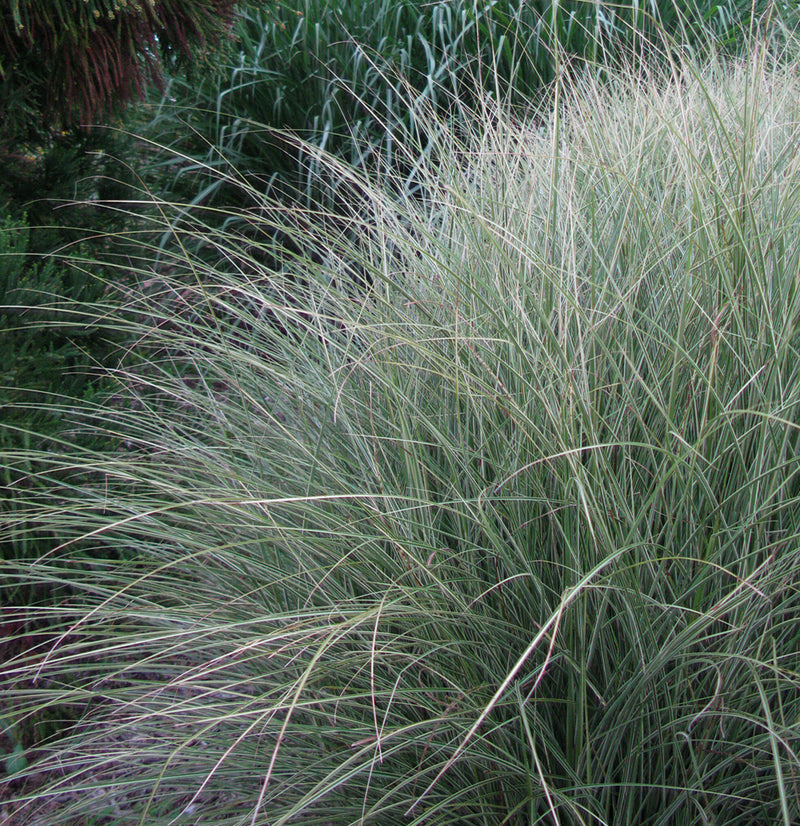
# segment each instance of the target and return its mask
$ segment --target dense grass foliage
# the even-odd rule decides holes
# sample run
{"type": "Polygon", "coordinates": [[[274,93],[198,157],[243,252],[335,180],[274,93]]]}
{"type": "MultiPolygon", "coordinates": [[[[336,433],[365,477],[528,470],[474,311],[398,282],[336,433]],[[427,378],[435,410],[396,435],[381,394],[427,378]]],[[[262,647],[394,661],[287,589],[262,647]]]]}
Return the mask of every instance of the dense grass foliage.
{"type": "MultiPolygon", "coordinates": [[[[776,63],[758,43],[742,63],[681,64],[667,81],[619,72],[604,86],[587,74],[557,85],[553,106],[520,123],[486,97],[466,131],[422,109],[431,151],[420,197],[404,197],[389,167],[370,176],[307,146],[347,188],[351,209],[321,217],[245,190],[254,237],[182,221],[183,252],[171,258],[141,242],[142,293],[107,322],[131,334],[113,397],[74,413],[76,423],[116,442],[113,452],[35,456],[51,496],[31,503],[24,524],[56,530],[63,542],[31,565],[2,565],[2,588],[33,581],[62,589],[58,605],[20,606],[1,680],[8,726],[56,711],[75,722],[42,747],[30,772],[47,771],[52,786],[19,803],[59,824],[88,811],[115,824],[683,824],[796,823],[800,815],[797,719],[800,714],[798,368],[800,164],[800,83],[795,62],[776,63]],[[225,266],[208,267],[196,241],[214,246],[225,266]],[[267,246],[275,231],[293,239],[292,253],[267,246]]],[[[179,208],[160,204],[166,228],[179,208]]]]}
{"type": "MultiPolygon", "coordinates": [[[[525,106],[550,84],[567,63],[603,64],[631,51],[657,59],[666,51],[704,52],[710,41],[736,51],[770,4],[759,0],[628,2],[517,0],[369,0],[308,0],[277,3],[242,3],[230,60],[214,75],[189,82],[175,80],[158,108],[152,133],[188,156],[183,164],[168,163],[163,182],[181,189],[187,169],[235,169],[255,186],[296,189],[313,204],[335,196],[339,181],[308,152],[287,143],[264,127],[293,131],[314,145],[357,165],[396,164],[404,171],[404,185],[414,189],[416,164],[433,148],[420,131],[419,114],[432,104],[447,112],[455,100],[472,104],[484,93],[525,106]],[[397,148],[415,142],[421,157],[405,158],[397,148]]],[[[213,174],[193,193],[206,204],[225,179],[213,174]]]]}

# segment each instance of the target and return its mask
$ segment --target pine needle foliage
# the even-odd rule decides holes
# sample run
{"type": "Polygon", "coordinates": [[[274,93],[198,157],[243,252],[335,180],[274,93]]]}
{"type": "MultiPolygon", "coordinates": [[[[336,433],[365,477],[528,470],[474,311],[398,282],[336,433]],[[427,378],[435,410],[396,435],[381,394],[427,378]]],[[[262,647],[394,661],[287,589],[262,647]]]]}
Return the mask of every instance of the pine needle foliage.
{"type": "MultiPolygon", "coordinates": [[[[367,175],[317,152],[350,189],[352,208],[322,221],[249,190],[248,220],[261,226],[264,249],[196,220],[179,224],[184,251],[156,256],[141,238],[142,291],[108,323],[131,334],[113,397],[72,415],[118,445],[108,453],[64,448],[35,456],[52,493],[30,505],[17,523],[55,531],[62,541],[35,563],[2,566],[3,589],[30,581],[61,588],[60,604],[9,608],[18,623],[2,673],[4,716],[18,729],[45,712],[72,721],[15,776],[18,806],[57,825],[90,811],[115,824],[558,824],[627,825],[796,823],[800,817],[800,623],[800,376],[800,237],[800,79],[795,61],[776,61],[757,43],[746,61],[676,64],[667,78],[618,71],[604,87],[591,75],[560,81],[551,108],[520,122],[487,101],[466,130],[426,114],[433,138],[422,199],[405,197],[390,176],[367,175]],[[192,252],[198,239],[222,253],[213,269],[192,252]],[[295,239],[294,254],[268,247],[275,229],[295,239]],[[26,793],[24,780],[49,776],[50,786],[26,793]]],[[[4,457],[20,480],[27,453],[4,457]]],[[[180,207],[159,203],[165,227],[180,207]]]]}
{"type": "Polygon", "coordinates": [[[146,79],[160,79],[160,57],[186,63],[197,61],[197,52],[224,37],[232,20],[235,0],[48,0],[44,2],[5,0],[0,5],[0,89],[5,117],[2,136],[6,142],[23,133],[26,117],[30,127],[41,128],[42,122],[60,129],[90,124],[142,96],[146,79]]]}

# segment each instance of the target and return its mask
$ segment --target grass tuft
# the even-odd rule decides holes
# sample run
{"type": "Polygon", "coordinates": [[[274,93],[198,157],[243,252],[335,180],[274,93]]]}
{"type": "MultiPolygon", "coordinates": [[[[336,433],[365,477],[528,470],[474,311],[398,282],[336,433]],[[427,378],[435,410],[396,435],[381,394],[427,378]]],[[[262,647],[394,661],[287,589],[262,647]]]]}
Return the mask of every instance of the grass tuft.
{"type": "MultiPolygon", "coordinates": [[[[80,421],[114,442],[116,451],[35,457],[52,490],[19,518],[60,535],[62,543],[30,565],[4,563],[3,581],[58,584],[64,599],[28,613],[2,670],[6,727],[58,709],[70,720],[17,777],[18,805],[46,808],[52,825],[91,811],[116,824],[560,824],[787,823],[800,819],[798,581],[800,384],[798,380],[800,88],[796,65],[756,48],[745,62],[683,63],[664,81],[618,71],[607,84],[563,77],[553,108],[521,121],[487,103],[465,130],[428,115],[424,197],[404,196],[389,174],[368,176],[308,146],[353,193],[352,208],[325,215],[272,203],[250,189],[246,243],[232,230],[208,230],[198,209],[175,228],[182,252],[142,249],[142,290],[107,323],[132,341],[119,363],[116,394],[83,407],[80,421]],[[26,800],[24,778],[44,770],[53,782],[26,800]]],[[[166,229],[174,209],[161,204],[166,229]]]]}

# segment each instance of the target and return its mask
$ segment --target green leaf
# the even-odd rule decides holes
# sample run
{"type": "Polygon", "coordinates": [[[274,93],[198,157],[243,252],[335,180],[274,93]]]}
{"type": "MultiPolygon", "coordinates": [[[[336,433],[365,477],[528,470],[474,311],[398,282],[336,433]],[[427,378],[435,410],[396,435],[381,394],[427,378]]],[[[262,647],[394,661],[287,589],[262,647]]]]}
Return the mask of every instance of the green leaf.
{"type": "Polygon", "coordinates": [[[10,755],[4,760],[5,770],[7,774],[12,775],[24,770],[27,766],[27,760],[25,756],[25,750],[22,744],[17,743],[10,755]]]}

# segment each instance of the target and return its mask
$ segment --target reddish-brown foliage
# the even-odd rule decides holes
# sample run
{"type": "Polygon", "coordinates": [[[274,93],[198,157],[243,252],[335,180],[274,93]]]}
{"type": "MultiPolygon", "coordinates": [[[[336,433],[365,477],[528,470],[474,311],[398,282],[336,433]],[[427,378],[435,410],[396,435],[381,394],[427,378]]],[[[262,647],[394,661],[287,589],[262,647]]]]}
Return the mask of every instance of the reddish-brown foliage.
{"type": "Polygon", "coordinates": [[[43,121],[63,128],[92,123],[141,96],[147,81],[160,82],[162,58],[167,57],[190,65],[199,51],[219,41],[230,30],[236,0],[56,0],[46,3],[19,3],[14,0],[0,0],[0,79],[6,85],[25,85],[26,102],[41,115],[43,121]]]}

